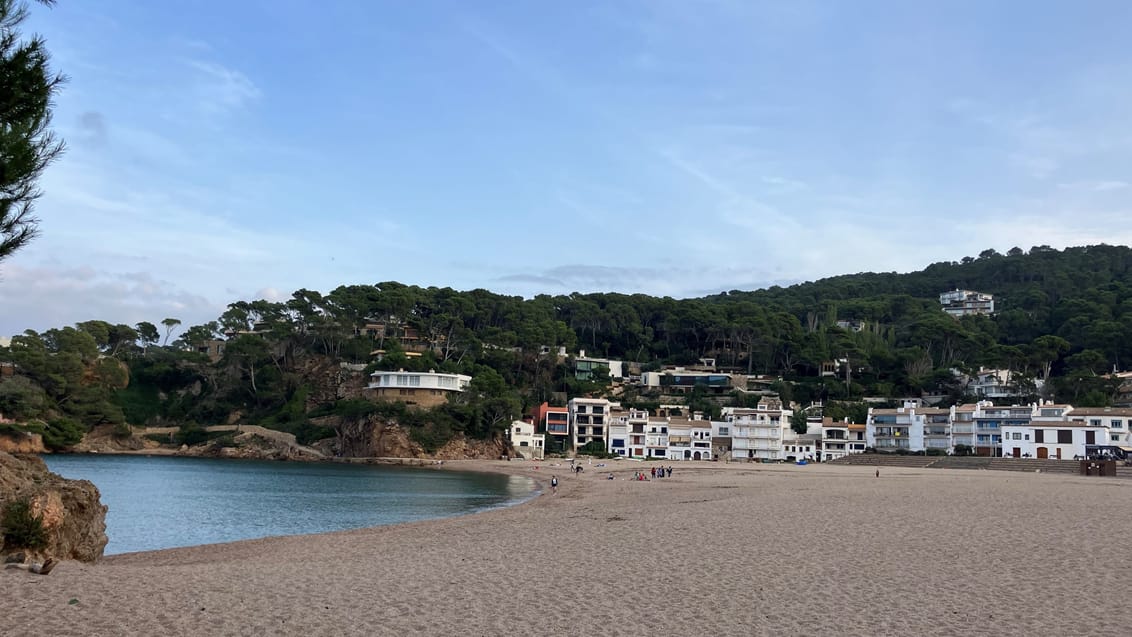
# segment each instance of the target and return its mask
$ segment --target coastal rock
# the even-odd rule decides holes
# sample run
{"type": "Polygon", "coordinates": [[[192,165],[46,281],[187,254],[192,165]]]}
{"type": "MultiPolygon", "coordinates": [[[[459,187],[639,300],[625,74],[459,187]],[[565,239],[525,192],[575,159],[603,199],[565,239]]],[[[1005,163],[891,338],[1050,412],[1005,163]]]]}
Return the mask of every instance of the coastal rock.
{"type": "Polygon", "coordinates": [[[77,453],[117,453],[155,449],[160,448],[160,443],[143,437],[139,432],[132,430],[129,435],[122,435],[115,431],[115,425],[101,425],[94,428],[83,436],[83,440],[69,449],[77,453]]]}
{"type": "MultiPolygon", "coordinates": [[[[50,472],[40,458],[30,455],[12,455],[0,451],[0,510],[4,510],[12,501],[27,500],[32,514],[40,518],[47,536],[47,546],[35,551],[27,550],[27,558],[32,559],[43,556],[84,561],[95,561],[101,557],[108,541],[105,531],[105,515],[108,508],[100,502],[100,493],[91,482],[84,480],[68,480],[50,472]]],[[[22,547],[4,547],[4,551],[26,550],[22,547]]]]}
{"type": "Polygon", "coordinates": [[[329,417],[314,422],[321,425],[334,427],[338,433],[337,440],[337,454],[344,457],[374,458],[379,457],[412,458],[427,457],[428,455],[420,444],[412,441],[407,430],[395,422],[376,417],[353,419],[341,419],[329,417]]]}
{"type": "Polygon", "coordinates": [[[22,433],[0,434],[0,452],[11,454],[32,454],[43,453],[46,451],[41,435],[28,432],[20,432],[22,433]]]}
{"type": "Polygon", "coordinates": [[[323,455],[317,450],[297,444],[294,434],[267,429],[257,426],[244,426],[241,431],[215,441],[191,447],[182,446],[177,455],[226,458],[296,461],[324,460],[323,455]]]}
{"type": "Polygon", "coordinates": [[[497,459],[506,454],[511,455],[510,445],[504,440],[489,441],[468,439],[461,435],[455,438],[436,451],[434,457],[438,459],[497,459]]]}
{"type": "Polygon", "coordinates": [[[320,425],[334,427],[338,433],[336,444],[337,456],[360,458],[429,458],[450,460],[483,458],[496,459],[511,451],[506,440],[485,441],[469,439],[460,434],[431,454],[410,437],[408,429],[393,421],[373,416],[367,418],[351,419],[325,418],[315,422],[320,425]]]}

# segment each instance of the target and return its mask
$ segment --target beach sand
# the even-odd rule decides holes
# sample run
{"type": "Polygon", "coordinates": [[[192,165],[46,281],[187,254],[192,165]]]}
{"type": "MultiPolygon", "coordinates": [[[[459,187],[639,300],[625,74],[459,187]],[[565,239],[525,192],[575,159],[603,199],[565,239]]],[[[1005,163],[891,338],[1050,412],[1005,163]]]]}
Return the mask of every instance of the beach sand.
{"type": "Polygon", "coordinates": [[[875,479],[873,467],[678,463],[671,478],[641,482],[627,480],[631,472],[651,465],[626,461],[572,475],[566,466],[524,462],[448,462],[448,468],[506,471],[561,481],[557,495],[547,492],[520,506],[456,518],[322,535],[278,538],[109,557],[93,565],[65,561],[48,576],[0,570],[0,635],[666,635],[1130,635],[1128,542],[1132,481],[1011,472],[886,469],[875,479]],[[619,479],[604,479],[611,468],[619,479]]]}

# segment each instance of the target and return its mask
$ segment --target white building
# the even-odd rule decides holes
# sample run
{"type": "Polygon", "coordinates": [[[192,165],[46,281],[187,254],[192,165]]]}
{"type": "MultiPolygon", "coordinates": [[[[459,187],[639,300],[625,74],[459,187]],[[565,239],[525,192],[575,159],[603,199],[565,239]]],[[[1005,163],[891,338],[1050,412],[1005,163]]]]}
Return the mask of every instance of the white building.
{"type": "Polygon", "coordinates": [[[1076,423],[1086,424],[1092,427],[1105,427],[1108,431],[1108,441],[1094,443],[1121,446],[1132,446],[1132,439],[1129,434],[1132,429],[1132,408],[1109,408],[1072,408],[1068,415],[1068,419],[1076,423]]]}
{"type": "Polygon", "coordinates": [[[994,406],[985,401],[976,404],[976,408],[973,415],[975,442],[975,451],[977,455],[985,455],[996,456],[1001,454],[1001,431],[1003,426],[1022,426],[1030,424],[1034,409],[1033,405],[994,406]]]}
{"type": "MultiPolygon", "coordinates": [[[[976,444],[974,414],[977,408],[977,404],[970,403],[951,407],[951,442],[953,450],[962,445],[974,449],[976,444]]],[[[986,405],[993,404],[987,401],[986,405]]]]}
{"type": "Polygon", "coordinates": [[[880,452],[905,451],[913,452],[934,449],[944,453],[949,452],[952,444],[950,427],[951,411],[947,409],[920,407],[911,402],[906,402],[904,406],[896,409],[882,409],[870,408],[866,428],[866,444],[880,452]]]}
{"type": "Polygon", "coordinates": [[[697,413],[690,419],[675,417],[668,420],[668,437],[667,460],[712,460],[712,423],[702,418],[702,414],[697,413]]]}
{"type": "Polygon", "coordinates": [[[1061,459],[1072,459],[1086,456],[1086,445],[1105,444],[1110,431],[1104,426],[1092,426],[1077,422],[1032,422],[1019,425],[1002,425],[1000,429],[1002,438],[1002,456],[1018,458],[1061,459]]]}
{"type": "Polygon", "coordinates": [[[609,359],[592,357],[587,357],[584,350],[580,350],[574,362],[575,377],[580,380],[594,380],[594,371],[601,370],[608,370],[605,372],[609,379],[623,379],[625,375],[623,362],[609,359]]]}
{"type": "Polygon", "coordinates": [[[993,295],[967,290],[956,289],[952,291],[941,293],[939,299],[943,310],[950,315],[958,318],[966,315],[985,314],[989,315],[995,312],[993,295]]]}
{"type": "Polygon", "coordinates": [[[866,437],[867,425],[845,422],[835,422],[828,418],[823,420],[821,427],[821,448],[820,461],[827,461],[834,460],[855,453],[864,453],[867,444],[866,437]]]}
{"type": "Polygon", "coordinates": [[[981,399],[996,399],[1000,400],[1020,398],[1040,392],[1044,384],[1043,380],[1035,379],[1032,387],[1023,387],[1018,381],[1015,374],[1009,370],[995,369],[987,369],[980,367],[979,371],[967,380],[966,386],[968,391],[981,399]]]}
{"type": "Polygon", "coordinates": [[[612,421],[609,430],[609,452],[617,454],[625,457],[642,458],[646,457],[646,431],[649,421],[648,411],[636,409],[631,409],[612,421]]]}
{"type": "Polygon", "coordinates": [[[776,399],[763,399],[755,409],[724,407],[723,412],[723,421],[730,430],[732,460],[786,460],[783,446],[784,432],[789,429],[792,410],[782,408],[782,402],[776,399]]]}
{"type": "Polygon", "coordinates": [[[517,420],[512,422],[508,432],[508,437],[515,452],[526,459],[540,460],[544,458],[545,442],[545,434],[535,433],[536,426],[532,423],[517,420]]]}
{"type": "Polygon", "coordinates": [[[591,442],[600,442],[603,448],[608,448],[607,439],[609,415],[613,406],[617,404],[606,399],[586,398],[573,398],[567,404],[570,427],[573,437],[572,445],[575,452],[580,448],[591,442]]]}
{"type": "Polygon", "coordinates": [[[371,381],[367,388],[373,396],[388,400],[402,401],[408,404],[429,407],[443,404],[450,394],[464,392],[471,380],[470,376],[459,374],[438,373],[432,370],[428,372],[407,372],[403,369],[395,371],[376,371],[371,374],[371,381]]]}

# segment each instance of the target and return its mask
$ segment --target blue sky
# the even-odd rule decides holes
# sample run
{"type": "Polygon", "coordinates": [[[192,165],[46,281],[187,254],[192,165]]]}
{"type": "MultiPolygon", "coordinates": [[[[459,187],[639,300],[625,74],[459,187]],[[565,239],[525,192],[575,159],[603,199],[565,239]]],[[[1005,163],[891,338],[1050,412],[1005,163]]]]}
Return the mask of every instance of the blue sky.
{"type": "Polygon", "coordinates": [[[287,299],[292,291],[389,280],[515,294],[621,291],[685,297],[860,271],[906,271],[996,248],[1132,242],[1132,44],[1132,2],[1112,2],[637,0],[558,2],[384,2],[198,1],[63,0],[53,9],[34,8],[30,27],[47,38],[56,66],[72,78],[58,98],[55,124],[70,150],[43,178],[41,238],[0,265],[0,335],[96,318],[118,323],[179,317],[186,326],[215,318],[232,300],[287,299]]]}

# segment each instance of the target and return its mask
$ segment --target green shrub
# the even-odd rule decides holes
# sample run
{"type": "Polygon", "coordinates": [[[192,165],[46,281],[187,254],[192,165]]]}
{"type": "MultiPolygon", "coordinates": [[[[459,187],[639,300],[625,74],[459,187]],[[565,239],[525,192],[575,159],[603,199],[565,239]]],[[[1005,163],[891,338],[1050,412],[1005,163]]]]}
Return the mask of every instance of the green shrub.
{"type": "Polygon", "coordinates": [[[24,548],[36,550],[44,548],[47,543],[47,535],[42,523],[42,519],[32,514],[30,503],[26,500],[17,500],[9,503],[5,509],[0,524],[3,528],[3,545],[7,548],[24,548]]]}
{"type": "Polygon", "coordinates": [[[85,427],[76,420],[68,417],[60,417],[48,421],[42,435],[46,448],[53,450],[60,450],[74,445],[81,441],[85,432],[85,427]]]}

